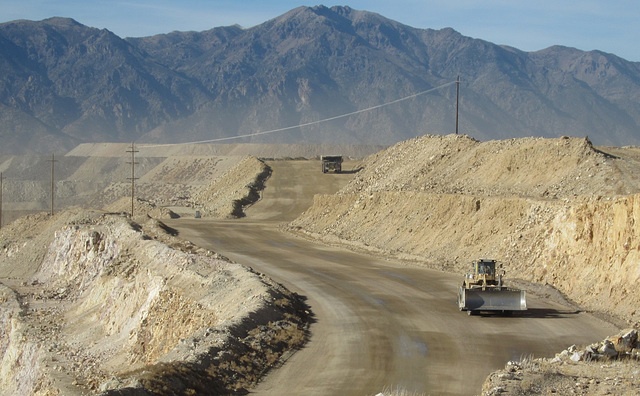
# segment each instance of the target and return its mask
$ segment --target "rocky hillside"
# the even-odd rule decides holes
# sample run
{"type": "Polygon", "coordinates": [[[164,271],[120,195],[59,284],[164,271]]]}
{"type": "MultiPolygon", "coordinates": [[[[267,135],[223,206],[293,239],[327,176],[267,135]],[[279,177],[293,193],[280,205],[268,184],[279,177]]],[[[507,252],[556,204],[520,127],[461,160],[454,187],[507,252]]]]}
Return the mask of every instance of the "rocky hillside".
{"type": "Polygon", "coordinates": [[[290,225],[290,229],[332,242],[426,263],[433,267],[464,273],[471,260],[482,257],[495,258],[505,263],[508,277],[553,286],[588,310],[604,312],[633,323],[640,323],[640,296],[634,291],[640,275],[637,265],[640,249],[635,223],[640,213],[640,151],[635,148],[618,149],[593,147],[587,139],[568,138],[550,139],[530,138],[480,142],[464,136],[426,136],[403,142],[368,158],[363,165],[363,169],[348,186],[335,195],[316,196],[313,206],[290,225]]]}
{"type": "MultiPolygon", "coordinates": [[[[640,121],[640,65],[600,51],[585,52],[559,46],[531,53],[463,36],[451,28],[437,30],[412,28],[373,13],[342,7],[301,7],[247,30],[236,26],[215,28],[204,32],[176,32],[150,37],[121,39],[107,30],[95,29],[69,19],[53,18],[41,21],[17,21],[0,24],[0,154],[63,152],[82,142],[188,142],[233,137],[309,123],[379,105],[461,79],[461,131],[482,140],[529,136],[559,137],[563,135],[588,136],[597,144],[639,144],[638,125],[640,121]]],[[[285,143],[391,144],[424,134],[444,134],[454,132],[456,86],[450,85],[413,99],[333,121],[246,138],[242,142],[285,143]]]]}
{"type": "Polygon", "coordinates": [[[264,276],[172,236],[170,229],[145,216],[138,217],[139,224],[119,215],[75,211],[24,218],[0,229],[0,359],[0,393],[16,395],[146,394],[229,394],[243,391],[255,383],[286,352],[301,345],[307,336],[305,307],[296,296],[264,276]]]}
{"type": "Polygon", "coordinates": [[[3,77],[0,82],[0,100],[3,118],[3,152],[17,154],[32,151],[42,152],[67,151],[78,143],[85,141],[132,141],[140,134],[173,117],[185,116],[192,101],[204,94],[200,88],[181,76],[156,63],[111,32],[88,27],[70,19],[52,18],[42,22],[18,21],[0,25],[0,67],[3,77]]]}

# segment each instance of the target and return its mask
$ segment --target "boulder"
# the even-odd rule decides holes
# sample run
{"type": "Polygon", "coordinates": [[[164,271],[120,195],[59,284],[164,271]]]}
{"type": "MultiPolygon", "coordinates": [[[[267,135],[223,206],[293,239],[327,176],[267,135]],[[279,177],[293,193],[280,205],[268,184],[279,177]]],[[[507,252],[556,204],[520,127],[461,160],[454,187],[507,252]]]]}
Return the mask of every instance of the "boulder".
{"type": "Polygon", "coordinates": [[[609,339],[603,341],[602,345],[599,349],[599,352],[604,355],[610,357],[615,357],[619,354],[618,353],[613,342],[612,343],[609,339]]]}
{"type": "Polygon", "coordinates": [[[610,338],[610,340],[613,344],[617,352],[624,353],[630,353],[633,349],[637,347],[638,336],[638,332],[634,329],[622,331],[618,336],[610,338]]]}

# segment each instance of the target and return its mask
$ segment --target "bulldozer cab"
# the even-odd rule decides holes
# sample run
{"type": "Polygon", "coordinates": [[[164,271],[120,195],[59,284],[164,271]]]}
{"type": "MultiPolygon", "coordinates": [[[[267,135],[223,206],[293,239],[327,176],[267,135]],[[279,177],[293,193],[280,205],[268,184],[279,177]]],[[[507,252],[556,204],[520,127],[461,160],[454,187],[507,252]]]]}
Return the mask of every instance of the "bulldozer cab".
{"type": "Polygon", "coordinates": [[[490,286],[501,285],[501,280],[499,274],[496,273],[496,260],[490,259],[479,259],[481,260],[474,261],[472,265],[472,272],[466,275],[465,283],[466,287],[480,286],[485,287],[490,286]]]}
{"type": "Polygon", "coordinates": [[[495,268],[496,262],[493,260],[479,260],[475,262],[475,273],[479,275],[487,275],[487,277],[493,277],[495,274],[495,268]]]}

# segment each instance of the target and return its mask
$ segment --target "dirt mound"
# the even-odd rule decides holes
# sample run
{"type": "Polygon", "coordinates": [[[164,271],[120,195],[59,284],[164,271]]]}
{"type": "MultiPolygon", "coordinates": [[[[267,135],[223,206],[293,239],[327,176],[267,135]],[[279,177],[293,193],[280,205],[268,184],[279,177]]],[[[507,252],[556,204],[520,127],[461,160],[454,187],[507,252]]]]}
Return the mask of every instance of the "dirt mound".
{"type": "Polygon", "coordinates": [[[363,170],[343,192],[348,193],[386,191],[408,191],[447,194],[494,196],[542,197],[553,198],[586,194],[599,194],[603,195],[636,193],[640,191],[637,185],[628,185],[617,177],[617,169],[613,164],[611,157],[595,149],[587,139],[567,138],[554,139],[528,138],[481,142],[462,135],[434,136],[428,135],[400,143],[367,158],[363,166],[363,170]]]}
{"type": "MultiPolygon", "coordinates": [[[[136,182],[134,206],[134,212],[147,214],[155,218],[173,218],[186,215],[193,217],[198,210],[200,217],[231,218],[244,217],[244,208],[260,199],[260,192],[264,187],[263,183],[270,173],[270,168],[262,161],[254,157],[170,157],[147,173],[136,182]]],[[[111,202],[117,197],[129,194],[129,198],[123,198],[105,206],[105,210],[131,212],[130,184],[117,183],[111,185],[87,205],[101,207],[104,202],[111,202]]]]}
{"type": "Polygon", "coordinates": [[[19,220],[0,230],[0,331],[2,335],[0,384],[5,394],[81,394],[92,393],[117,394],[125,389],[136,394],[184,394],[209,392],[213,389],[226,393],[251,386],[286,351],[301,345],[306,336],[305,308],[293,294],[264,276],[171,236],[171,230],[153,219],[140,217],[144,222],[134,223],[125,217],[94,212],[72,211],[51,216],[41,215],[19,220]]]}
{"type": "MultiPolygon", "coordinates": [[[[211,150],[202,150],[203,155],[186,155],[191,152],[200,152],[197,145],[191,149],[174,150],[178,156],[167,156],[167,152],[159,152],[155,155],[144,155],[143,147],[136,153],[134,170],[131,165],[130,146],[122,144],[87,144],[77,148],[66,156],[56,158],[52,169],[51,156],[33,156],[7,157],[0,163],[0,169],[3,173],[3,226],[24,214],[42,211],[51,211],[51,195],[53,186],[54,211],[77,207],[100,210],[108,206],[112,210],[123,210],[122,205],[116,203],[125,197],[131,197],[131,178],[133,169],[135,181],[134,195],[138,200],[148,202],[151,206],[175,208],[176,212],[193,216],[197,209],[204,216],[214,216],[223,218],[243,215],[243,207],[258,199],[256,188],[260,188],[262,179],[266,176],[266,167],[256,157],[238,156],[210,156],[211,150]],[[54,174],[52,187],[52,170],[54,174]]],[[[224,151],[240,152],[244,150],[241,145],[233,149],[224,151]]],[[[216,154],[222,150],[213,150],[216,154]]]]}
{"type": "Polygon", "coordinates": [[[201,208],[202,215],[219,218],[230,217],[244,217],[244,207],[257,201],[260,197],[260,193],[264,188],[264,181],[269,177],[271,170],[265,163],[253,157],[245,157],[235,166],[211,182],[193,196],[198,208],[201,208]]]}
{"type": "MultiPolygon", "coordinates": [[[[261,161],[254,157],[214,157],[181,156],[167,158],[144,171],[135,182],[135,205],[141,205],[137,210],[134,206],[134,212],[147,213],[154,208],[171,208],[167,209],[155,209],[151,215],[157,218],[165,218],[173,215],[168,211],[182,215],[188,214],[192,216],[196,210],[200,210],[202,216],[223,218],[243,216],[243,207],[260,198],[257,189],[261,189],[262,182],[268,175],[268,167],[261,161]]],[[[104,208],[111,211],[131,211],[131,183],[119,181],[111,183],[82,206],[90,208],[104,208]],[[128,199],[129,205],[124,204],[128,199]]]]}
{"type": "Polygon", "coordinates": [[[292,230],[334,243],[345,243],[358,248],[425,263],[433,267],[461,273],[465,272],[471,260],[481,257],[495,258],[505,263],[508,277],[551,285],[587,309],[606,312],[633,323],[640,322],[640,296],[632,290],[640,276],[635,264],[640,256],[635,220],[638,216],[640,161],[620,150],[613,155],[594,148],[586,139],[569,138],[553,139],[518,139],[480,143],[467,137],[453,136],[427,136],[404,142],[368,158],[354,180],[337,194],[317,196],[312,207],[288,226],[292,230]]]}

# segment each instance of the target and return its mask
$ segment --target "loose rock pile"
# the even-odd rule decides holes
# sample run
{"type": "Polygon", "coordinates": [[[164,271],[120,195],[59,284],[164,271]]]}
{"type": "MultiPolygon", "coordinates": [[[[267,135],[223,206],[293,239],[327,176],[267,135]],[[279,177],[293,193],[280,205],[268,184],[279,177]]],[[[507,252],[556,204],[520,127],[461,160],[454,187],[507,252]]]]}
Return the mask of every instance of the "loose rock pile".
{"type": "Polygon", "coordinates": [[[613,164],[612,157],[594,148],[588,139],[568,138],[553,139],[525,138],[480,142],[464,135],[433,136],[427,135],[399,143],[367,158],[363,165],[363,169],[342,192],[346,193],[388,191],[405,191],[482,196],[507,196],[555,198],[586,194],[634,193],[640,191],[639,186],[630,186],[615,176],[619,172],[613,164]]]}
{"type": "Polygon", "coordinates": [[[257,201],[260,197],[260,192],[264,187],[264,182],[270,175],[270,168],[255,157],[245,157],[232,168],[215,179],[211,180],[208,184],[193,194],[193,207],[201,209],[202,215],[219,218],[244,217],[244,207],[257,201]]]}
{"type": "Polygon", "coordinates": [[[608,338],[598,343],[589,345],[583,349],[579,349],[574,345],[563,351],[550,361],[553,363],[560,363],[568,359],[574,362],[585,361],[597,361],[605,359],[614,359],[629,358],[640,359],[640,346],[638,343],[638,333],[636,329],[631,329],[619,334],[618,336],[608,338]]]}
{"type": "Polygon", "coordinates": [[[509,361],[504,369],[491,374],[483,384],[482,396],[509,395],[554,394],[565,395],[569,394],[588,395],[637,395],[640,388],[640,346],[637,329],[628,329],[615,336],[581,348],[574,345],[551,358],[532,359],[526,358],[519,362],[509,361]]]}
{"type": "Polygon", "coordinates": [[[638,343],[638,330],[632,329],[619,334],[618,336],[608,338],[598,343],[589,345],[583,349],[579,349],[574,345],[563,351],[550,361],[553,363],[565,362],[567,357],[573,362],[602,360],[606,358],[611,359],[632,358],[636,359],[640,358],[640,351],[638,343]]]}
{"type": "MultiPolygon", "coordinates": [[[[135,162],[134,213],[150,213],[158,219],[181,215],[193,216],[198,209],[203,217],[227,218],[243,216],[243,207],[259,198],[258,191],[268,173],[268,167],[256,157],[238,156],[195,156],[189,155],[148,157],[140,155],[135,162]],[[173,214],[167,207],[177,209],[173,214]]],[[[131,171],[131,158],[124,156],[126,149],[122,146],[118,152],[121,157],[86,157],[65,156],[56,162],[55,211],[78,206],[95,209],[105,209],[117,212],[131,212],[131,171]]],[[[20,158],[16,157],[1,164],[5,180],[3,197],[4,225],[25,214],[41,211],[50,211],[50,175],[41,171],[45,168],[43,158],[20,158]]]]}
{"type": "MultiPolygon", "coordinates": [[[[243,207],[256,201],[265,178],[269,176],[269,169],[263,162],[254,157],[170,157],[150,170],[136,182],[136,191],[135,212],[151,213],[155,218],[163,218],[179,216],[165,208],[179,208],[185,213],[199,210],[202,217],[222,218],[243,217],[243,207]]],[[[130,184],[120,182],[111,184],[93,199],[85,204],[89,207],[103,207],[109,210],[130,212],[130,184]]]]}

